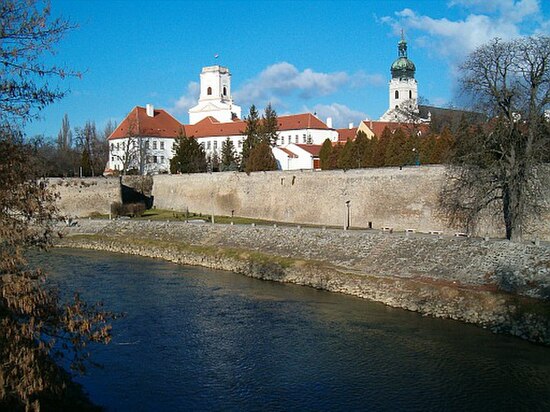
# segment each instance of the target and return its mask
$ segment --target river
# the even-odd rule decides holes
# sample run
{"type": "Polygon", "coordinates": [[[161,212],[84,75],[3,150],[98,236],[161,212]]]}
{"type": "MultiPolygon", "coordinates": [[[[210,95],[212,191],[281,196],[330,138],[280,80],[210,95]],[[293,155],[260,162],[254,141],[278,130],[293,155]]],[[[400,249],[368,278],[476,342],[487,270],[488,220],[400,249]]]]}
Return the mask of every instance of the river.
{"type": "Polygon", "coordinates": [[[152,259],[99,252],[64,249],[56,249],[39,259],[63,293],[79,290],[87,301],[103,301],[106,309],[127,314],[113,323],[114,338],[111,344],[91,346],[93,360],[103,366],[89,368],[87,375],[77,378],[93,401],[111,411],[182,411],[199,410],[250,411],[346,411],[357,410],[380,411],[537,411],[550,410],[550,349],[507,336],[496,335],[477,327],[448,320],[434,319],[357,298],[294,285],[256,280],[228,272],[183,266],[152,259]]]}

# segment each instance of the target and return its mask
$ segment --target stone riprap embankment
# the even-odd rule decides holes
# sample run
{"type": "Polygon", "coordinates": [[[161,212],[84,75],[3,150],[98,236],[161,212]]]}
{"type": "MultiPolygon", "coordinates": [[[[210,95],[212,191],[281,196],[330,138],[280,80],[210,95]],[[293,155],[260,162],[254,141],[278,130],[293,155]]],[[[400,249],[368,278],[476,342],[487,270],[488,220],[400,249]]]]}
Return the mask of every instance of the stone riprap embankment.
{"type": "Polygon", "coordinates": [[[550,246],[544,242],[539,246],[505,241],[432,236],[428,235],[288,227],[237,225],[216,225],[178,222],[116,221],[84,220],[74,227],[62,228],[64,236],[59,245],[110,251],[159,258],[179,263],[228,270],[261,279],[294,283],[366,298],[427,315],[455,319],[487,327],[494,331],[507,333],[550,345],[550,246]]]}

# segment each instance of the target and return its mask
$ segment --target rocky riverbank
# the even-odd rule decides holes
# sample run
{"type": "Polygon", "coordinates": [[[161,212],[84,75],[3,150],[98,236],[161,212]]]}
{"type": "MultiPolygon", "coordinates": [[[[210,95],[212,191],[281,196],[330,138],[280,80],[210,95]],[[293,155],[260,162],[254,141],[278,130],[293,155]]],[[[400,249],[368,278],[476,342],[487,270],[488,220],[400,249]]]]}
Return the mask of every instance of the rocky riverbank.
{"type": "Polygon", "coordinates": [[[58,246],[76,247],[116,252],[163,259],[181,264],[196,265],[231,271],[259,279],[293,283],[365,298],[431,316],[454,319],[479,325],[500,333],[507,333],[535,342],[550,345],[550,248],[547,244],[537,245],[514,243],[508,241],[445,237],[416,234],[311,229],[307,228],[240,225],[215,225],[177,222],[115,221],[85,220],[72,227],[61,228],[62,237],[58,246]]]}

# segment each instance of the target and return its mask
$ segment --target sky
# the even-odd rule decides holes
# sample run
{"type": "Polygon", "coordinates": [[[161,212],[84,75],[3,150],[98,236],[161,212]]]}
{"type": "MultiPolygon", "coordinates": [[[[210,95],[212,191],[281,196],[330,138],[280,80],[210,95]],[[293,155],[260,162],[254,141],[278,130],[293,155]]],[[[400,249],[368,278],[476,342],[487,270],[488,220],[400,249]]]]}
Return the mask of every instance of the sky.
{"type": "Polygon", "coordinates": [[[25,126],[28,137],[40,134],[54,139],[60,129],[63,116],[68,115],[71,127],[83,127],[86,121],[94,121],[100,130],[111,120],[119,123],[134,107],[149,104],[166,110],[183,123],[188,124],[188,109],[197,103],[201,67],[213,65],[228,67],[232,75],[232,98],[246,116],[252,103],[262,110],[270,102],[279,115],[312,112],[323,120],[331,116],[335,127],[345,127],[364,119],[377,120],[388,108],[388,84],[391,77],[390,66],[397,56],[397,43],[402,29],[408,44],[408,56],[416,64],[419,96],[430,104],[441,107],[458,106],[459,66],[470,51],[496,37],[510,39],[524,35],[550,34],[550,0],[379,0],[249,0],[198,0],[51,0],[52,16],[66,18],[77,26],[57,45],[55,55],[44,56],[46,60],[83,73],[82,77],[65,79],[59,85],[68,95],[41,112],[41,118],[25,126]]]}

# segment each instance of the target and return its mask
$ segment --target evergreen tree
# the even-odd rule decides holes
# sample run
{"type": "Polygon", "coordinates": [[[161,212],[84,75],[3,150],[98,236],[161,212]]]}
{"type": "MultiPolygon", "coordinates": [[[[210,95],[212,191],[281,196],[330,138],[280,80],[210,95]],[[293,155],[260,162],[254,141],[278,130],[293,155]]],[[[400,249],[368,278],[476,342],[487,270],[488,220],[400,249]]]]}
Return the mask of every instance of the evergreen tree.
{"type": "Polygon", "coordinates": [[[235,147],[231,139],[229,137],[222,143],[221,152],[221,156],[220,171],[234,171],[238,169],[238,156],[236,152],[235,147]]]}
{"type": "Polygon", "coordinates": [[[330,160],[332,149],[333,149],[332,142],[327,137],[323,143],[319,153],[320,164],[320,168],[323,170],[328,170],[331,168],[330,165],[330,160]]]}
{"type": "Polygon", "coordinates": [[[341,149],[337,159],[337,168],[340,169],[347,170],[355,167],[356,163],[354,162],[353,155],[353,145],[352,141],[348,139],[341,149]]]}
{"type": "Polygon", "coordinates": [[[249,115],[245,118],[246,126],[244,132],[245,138],[243,143],[242,154],[241,166],[245,171],[246,167],[246,164],[250,155],[251,150],[260,140],[260,120],[258,112],[255,105],[251,105],[249,111],[249,115]]]}
{"type": "Polygon", "coordinates": [[[353,168],[360,168],[365,167],[365,155],[368,145],[369,147],[370,140],[367,136],[363,131],[358,131],[355,140],[353,141],[352,154],[352,158],[353,168]]]}
{"type": "Polygon", "coordinates": [[[278,119],[276,111],[272,107],[270,102],[266,107],[262,119],[260,130],[260,141],[264,141],[273,146],[276,145],[278,137],[278,119]]]}
{"type": "Polygon", "coordinates": [[[171,173],[195,173],[206,172],[207,168],[207,164],[205,152],[203,146],[198,143],[193,137],[188,137],[181,131],[174,146],[174,156],[170,162],[170,169],[171,173]]]}
{"type": "Polygon", "coordinates": [[[386,127],[383,131],[381,135],[377,140],[375,149],[373,155],[373,163],[372,161],[374,167],[382,167],[386,165],[385,160],[387,147],[391,139],[392,135],[391,131],[386,127]]]}
{"type": "Polygon", "coordinates": [[[374,155],[377,150],[378,139],[374,136],[370,139],[366,138],[366,140],[362,161],[362,167],[374,167],[374,155]]]}
{"type": "Polygon", "coordinates": [[[272,149],[270,144],[264,141],[259,143],[251,149],[249,157],[246,165],[245,172],[248,173],[256,171],[263,171],[276,170],[278,169],[276,160],[273,154],[272,149]]]}
{"type": "Polygon", "coordinates": [[[327,169],[331,170],[336,169],[338,169],[338,161],[341,155],[344,146],[339,143],[337,145],[333,146],[329,156],[328,159],[328,165],[327,169]]]}
{"type": "Polygon", "coordinates": [[[402,128],[398,128],[391,136],[386,147],[385,159],[384,166],[400,166],[404,165],[408,163],[410,158],[410,154],[407,149],[407,137],[402,128]]]}

